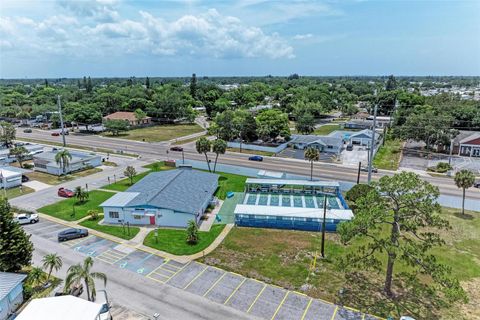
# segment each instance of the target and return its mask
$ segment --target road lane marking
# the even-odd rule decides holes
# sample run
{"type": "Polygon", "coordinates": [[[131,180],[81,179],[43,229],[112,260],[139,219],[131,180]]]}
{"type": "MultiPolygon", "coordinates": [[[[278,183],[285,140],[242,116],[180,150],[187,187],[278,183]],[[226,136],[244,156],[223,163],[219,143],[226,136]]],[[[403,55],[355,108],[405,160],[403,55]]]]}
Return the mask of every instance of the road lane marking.
{"type": "Polygon", "coordinates": [[[271,319],[272,320],[274,320],[281,307],[284,303],[287,297],[290,292],[288,290],[285,295],[277,308],[271,319]]]}
{"type": "MultiPolygon", "coordinates": [[[[203,296],[205,297],[223,278],[228,272],[227,272],[223,270],[222,271],[224,272],[220,278],[215,281],[215,282],[207,291],[203,296]]],[[[222,269],[216,268],[220,270],[222,269]]]]}
{"type": "Polygon", "coordinates": [[[224,303],[225,304],[229,303],[228,302],[237,291],[242,284],[247,280],[246,276],[243,281],[238,285],[232,293],[227,299],[224,303]]]}
{"type": "Polygon", "coordinates": [[[313,298],[310,298],[310,300],[308,304],[307,305],[306,309],[304,311],[302,316],[300,320],[304,320],[305,317],[311,304],[313,300],[313,298]]]}
{"type": "Polygon", "coordinates": [[[333,314],[331,318],[331,320],[334,320],[335,317],[339,307],[337,305],[336,307],[333,314]]]}
{"type": "Polygon", "coordinates": [[[247,311],[248,314],[252,308],[259,298],[260,296],[263,292],[267,286],[267,284],[264,284],[264,287],[262,289],[255,298],[251,305],[250,306],[247,311]]]}
{"type": "Polygon", "coordinates": [[[206,267],[191,280],[183,289],[185,290],[198,278],[208,269],[208,266],[206,267]]]}

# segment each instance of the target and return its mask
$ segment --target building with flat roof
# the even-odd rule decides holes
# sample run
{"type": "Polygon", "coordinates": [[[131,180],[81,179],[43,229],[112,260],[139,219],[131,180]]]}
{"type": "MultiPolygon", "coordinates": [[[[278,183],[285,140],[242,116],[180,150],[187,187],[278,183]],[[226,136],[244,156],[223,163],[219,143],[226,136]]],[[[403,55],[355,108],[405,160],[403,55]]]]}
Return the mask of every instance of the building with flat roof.
{"type": "Polygon", "coordinates": [[[322,231],[323,214],[325,209],[325,231],[336,231],[338,223],[351,220],[353,215],[340,192],[339,182],[327,181],[294,180],[282,179],[260,179],[250,178],[246,180],[243,201],[236,205],[234,212],[236,226],[317,231],[322,231]]]}
{"type": "Polygon", "coordinates": [[[338,155],[341,151],[343,147],[343,141],[341,138],[329,136],[309,135],[292,135],[292,138],[289,142],[294,148],[299,149],[305,149],[311,147],[315,148],[322,152],[337,154],[338,155]]]}
{"type": "Polygon", "coordinates": [[[100,205],[104,211],[104,222],[109,223],[127,223],[141,225],[153,225],[169,227],[186,227],[190,219],[198,222],[208,206],[214,200],[213,195],[218,187],[218,181],[219,175],[184,167],[179,169],[150,173],[124,192],[119,192],[100,205]]]}
{"type": "Polygon", "coordinates": [[[5,188],[7,189],[16,187],[21,185],[22,183],[22,173],[17,171],[9,170],[5,168],[0,167],[0,188],[5,188]]]}
{"type": "MultiPolygon", "coordinates": [[[[83,170],[94,167],[99,167],[102,163],[102,157],[93,153],[86,153],[75,151],[69,150],[70,154],[72,157],[69,161],[69,165],[65,168],[65,173],[69,173],[83,170]]],[[[43,172],[55,175],[60,175],[64,174],[63,169],[61,165],[56,163],[55,158],[56,154],[61,150],[55,150],[53,151],[43,152],[33,156],[34,169],[37,171],[43,172]]]]}
{"type": "Polygon", "coordinates": [[[23,274],[4,272],[0,272],[0,320],[4,320],[6,319],[17,310],[18,306],[23,303],[23,281],[26,279],[27,275],[23,274]]]}
{"type": "Polygon", "coordinates": [[[15,319],[18,320],[95,320],[101,320],[100,316],[103,306],[102,304],[92,302],[76,297],[69,295],[52,297],[33,299],[15,319]]]}

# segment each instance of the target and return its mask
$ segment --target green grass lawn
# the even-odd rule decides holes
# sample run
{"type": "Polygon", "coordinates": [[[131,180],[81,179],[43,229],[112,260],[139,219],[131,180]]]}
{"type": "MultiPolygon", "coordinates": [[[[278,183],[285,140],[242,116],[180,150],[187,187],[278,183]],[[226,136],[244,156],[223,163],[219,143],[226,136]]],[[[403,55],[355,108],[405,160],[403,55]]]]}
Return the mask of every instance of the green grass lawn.
{"type": "Polygon", "coordinates": [[[247,177],[239,175],[227,173],[219,172],[215,172],[220,175],[218,183],[219,187],[214,195],[221,199],[226,199],[226,193],[230,191],[235,192],[243,192],[245,183],[247,177]]]}
{"type": "Polygon", "coordinates": [[[183,145],[189,143],[194,142],[201,138],[202,137],[207,137],[207,135],[201,135],[203,136],[194,137],[196,138],[191,138],[183,140],[178,140],[172,143],[172,145],[183,145]]]}
{"type": "Polygon", "coordinates": [[[10,199],[27,194],[34,192],[35,192],[35,190],[26,186],[22,186],[21,190],[20,187],[16,187],[7,189],[4,191],[0,190],[2,196],[6,194],[6,196],[9,200],[10,199]]]}
{"type": "MultiPolygon", "coordinates": [[[[131,187],[131,186],[129,177],[124,179],[119,180],[115,183],[114,183],[101,187],[104,189],[116,191],[124,191],[131,187]]],[[[147,175],[152,172],[154,172],[153,168],[154,164],[150,164],[143,167],[151,170],[141,173],[137,174],[133,179],[133,183],[137,182],[147,175]]],[[[158,166],[158,171],[175,169],[176,168],[172,167],[165,166],[163,160],[162,162],[158,162],[159,168],[158,166]]]]}
{"type": "Polygon", "coordinates": [[[176,229],[158,229],[158,243],[156,242],[155,235],[155,231],[151,231],[146,237],[144,241],[144,245],[163,251],[176,255],[189,255],[200,252],[209,246],[217,237],[226,225],[213,225],[209,232],[199,232],[199,241],[196,245],[191,245],[186,242],[186,230],[176,229]]]}
{"type": "Polygon", "coordinates": [[[76,178],[83,177],[103,171],[99,168],[91,168],[85,170],[76,172],[65,176],[58,176],[42,172],[36,171],[30,172],[25,174],[30,180],[34,180],[51,185],[56,185],[64,182],[73,180],[76,178]]]}
{"type": "Polygon", "coordinates": [[[339,130],[341,130],[341,126],[338,124],[329,125],[331,124],[327,125],[324,125],[316,129],[315,128],[314,134],[319,135],[327,135],[334,131],[339,130]]]}
{"type": "MultiPolygon", "coordinates": [[[[222,243],[217,249],[201,260],[205,263],[294,290],[302,291],[302,287],[307,283],[307,276],[309,276],[308,283],[312,286],[303,292],[313,297],[335,302],[337,292],[345,285],[344,269],[338,267],[335,262],[348,253],[356,250],[356,246],[345,246],[341,244],[338,234],[332,233],[326,233],[326,259],[317,259],[317,266],[315,272],[309,274],[309,267],[312,262],[314,253],[320,249],[320,233],[285,230],[242,228],[236,227],[230,232],[222,243]]],[[[447,244],[432,251],[440,262],[444,263],[452,268],[452,274],[460,280],[471,297],[480,298],[480,290],[478,285],[480,277],[480,212],[468,212],[470,219],[458,217],[459,210],[455,209],[443,208],[442,216],[450,222],[452,229],[440,232],[447,244]]],[[[462,310],[466,316],[457,318],[453,317],[446,319],[469,319],[468,315],[471,310],[475,310],[475,300],[470,303],[470,309],[462,310]]],[[[409,268],[397,262],[395,266],[395,272],[401,272],[409,268]]],[[[457,306],[449,308],[453,315],[458,311],[457,306]]],[[[350,302],[351,308],[356,306],[350,302]]]]}
{"type": "Polygon", "coordinates": [[[139,227],[130,226],[130,235],[128,235],[127,227],[118,226],[104,225],[98,223],[103,219],[104,215],[99,215],[98,220],[85,220],[78,224],[82,226],[102,232],[120,238],[124,239],[129,240],[133,238],[137,235],[140,230],[139,227]]]}
{"type": "Polygon", "coordinates": [[[82,204],[78,203],[76,198],[69,198],[41,208],[38,211],[52,216],[58,218],[68,221],[73,221],[78,220],[86,216],[88,211],[94,209],[99,210],[97,211],[102,212],[102,208],[99,207],[100,204],[115,194],[115,193],[95,190],[90,192],[89,193],[89,200],[82,204]],[[73,207],[75,207],[75,214],[76,215],[72,216],[73,211],[73,207]]]}
{"type": "MultiPolygon", "coordinates": [[[[115,137],[120,138],[131,140],[151,142],[155,142],[166,141],[180,137],[204,131],[201,127],[196,124],[177,124],[175,125],[159,125],[135,129],[130,130],[115,137]]],[[[104,136],[111,137],[111,135],[105,133],[104,136]]]]}
{"type": "Polygon", "coordinates": [[[401,149],[403,141],[396,139],[387,139],[384,145],[380,147],[376,154],[374,158],[373,165],[380,169],[393,170],[397,170],[398,168],[401,155],[401,149]]]}
{"type": "MultiPolygon", "coordinates": [[[[262,151],[250,150],[242,148],[241,153],[248,154],[266,156],[271,156],[275,154],[272,152],[262,151]]],[[[240,149],[238,148],[227,148],[227,151],[240,153],[240,149]]]]}

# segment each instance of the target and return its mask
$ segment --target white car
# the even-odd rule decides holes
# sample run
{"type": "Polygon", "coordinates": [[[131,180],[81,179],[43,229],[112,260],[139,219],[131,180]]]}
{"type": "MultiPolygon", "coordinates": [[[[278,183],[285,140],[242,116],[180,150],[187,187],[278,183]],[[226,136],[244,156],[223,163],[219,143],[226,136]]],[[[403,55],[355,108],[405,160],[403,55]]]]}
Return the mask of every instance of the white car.
{"type": "Polygon", "coordinates": [[[102,305],[102,308],[99,315],[99,320],[112,320],[113,318],[111,315],[110,311],[111,305],[108,300],[107,294],[105,290],[99,290],[96,297],[95,302],[102,305]]]}
{"type": "Polygon", "coordinates": [[[39,222],[39,218],[38,214],[18,214],[14,219],[16,222],[22,225],[25,224],[33,224],[39,222]]]}

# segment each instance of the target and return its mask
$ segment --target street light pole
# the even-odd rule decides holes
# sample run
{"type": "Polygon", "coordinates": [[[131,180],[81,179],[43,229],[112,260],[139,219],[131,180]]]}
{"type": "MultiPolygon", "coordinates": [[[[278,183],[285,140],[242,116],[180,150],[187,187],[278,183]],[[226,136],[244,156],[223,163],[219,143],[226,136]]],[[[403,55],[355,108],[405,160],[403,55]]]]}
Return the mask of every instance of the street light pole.
{"type": "Polygon", "coordinates": [[[357,178],[357,182],[355,183],[359,184],[360,180],[361,164],[361,162],[359,162],[358,169],[357,178]]]}
{"type": "MultiPolygon", "coordinates": [[[[372,136],[370,146],[369,158],[368,173],[368,184],[370,184],[371,180],[372,170],[372,166],[374,153],[375,143],[376,123],[378,104],[377,100],[375,103],[374,112],[373,124],[372,131],[372,136]]],[[[376,98],[377,92],[375,89],[375,100],[376,98]]]]}
{"type": "Polygon", "coordinates": [[[57,104],[59,115],[60,122],[61,128],[62,142],[63,140],[63,147],[66,147],[66,140],[65,135],[63,118],[61,105],[60,96],[61,95],[57,95],[57,104]]]}

